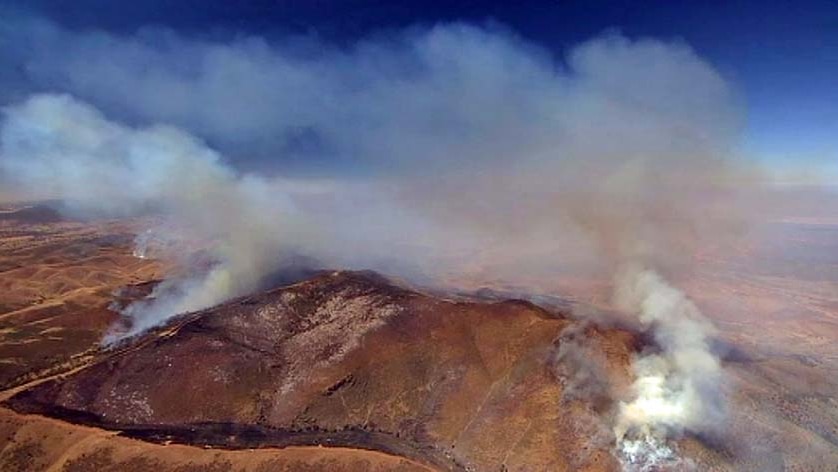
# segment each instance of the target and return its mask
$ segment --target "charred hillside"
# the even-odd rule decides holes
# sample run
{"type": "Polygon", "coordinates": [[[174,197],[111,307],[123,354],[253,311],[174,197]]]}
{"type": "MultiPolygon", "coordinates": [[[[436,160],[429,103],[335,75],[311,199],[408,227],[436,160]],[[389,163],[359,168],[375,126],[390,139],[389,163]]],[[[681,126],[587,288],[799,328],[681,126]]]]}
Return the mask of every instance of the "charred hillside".
{"type": "Polygon", "coordinates": [[[471,466],[492,471],[504,466],[528,466],[539,470],[589,467],[606,470],[614,468],[609,433],[598,420],[610,411],[608,385],[626,385],[628,363],[637,338],[625,331],[598,329],[522,301],[485,302],[444,300],[400,287],[371,272],[334,272],[320,275],[307,281],[236,300],[173,320],[168,326],[101,355],[93,365],[63,379],[49,381],[14,396],[6,403],[18,412],[33,412],[121,431],[124,435],[160,442],[169,441],[234,448],[319,444],[374,449],[418,459],[444,470],[471,466]],[[593,368],[601,378],[594,381],[579,373],[593,368]]]}

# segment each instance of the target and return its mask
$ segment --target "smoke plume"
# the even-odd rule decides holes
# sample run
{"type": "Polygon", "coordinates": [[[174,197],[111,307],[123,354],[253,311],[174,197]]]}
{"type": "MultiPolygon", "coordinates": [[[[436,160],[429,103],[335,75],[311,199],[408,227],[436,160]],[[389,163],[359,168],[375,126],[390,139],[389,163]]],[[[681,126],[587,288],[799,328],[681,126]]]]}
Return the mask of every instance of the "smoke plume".
{"type": "Polygon", "coordinates": [[[289,223],[290,204],[282,192],[272,191],[269,183],[255,176],[240,176],[220,162],[219,155],[191,136],[171,127],[161,126],[133,129],[109,121],[96,110],[65,95],[38,95],[21,104],[7,108],[2,133],[2,170],[20,182],[66,200],[72,209],[80,212],[119,216],[131,215],[149,206],[158,206],[168,216],[178,221],[194,236],[212,241],[213,267],[206,273],[168,282],[159,287],[153,301],[131,306],[127,311],[135,318],[131,334],[142,331],[176,314],[208,307],[254,288],[260,278],[281,263],[283,239],[305,230],[300,221],[289,223]]]}
{"type": "Polygon", "coordinates": [[[678,460],[671,448],[664,441],[672,433],[712,431],[721,424],[724,418],[724,405],[721,394],[722,372],[720,362],[711,349],[709,341],[715,329],[684,294],[670,285],[654,271],[630,266],[621,272],[616,283],[615,304],[626,311],[637,314],[639,320],[645,327],[653,327],[654,336],[662,352],[642,354],[634,361],[633,368],[636,378],[633,387],[633,399],[620,405],[615,431],[622,456],[631,465],[640,469],[662,465],[668,461],[678,460]]]}
{"type": "Polygon", "coordinates": [[[685,271],[698,248],[720,244],[743,229],[734,185],[744,169],[734,157],[740,126],[738,101],[725,79],[685,44],[648,39],[630,40],[614,32],[595,38],[557,57],[500,28],[449,24],[371,37],[344,48],[306,38],[279,41],[247,36],[220,41],[184,37],[170,30],[148,29],[131,36],[69,31],[40,19],[0,28],[2,51],[25,74],[27,87],[10,87],[0,140],[0,180],[16,189],[67,199],[80,214],[127,216],[151,209],[167,217],[209,251],[209,259],[159,286],[153,298],[128,307],[134,334],[179,313],[204,308],[256,288],[290,261],[302,256],[324,267],[369,269],[442,285],[451,280],[555,289],[549,282],[565,274],[606,278],[617,271],[615,303],[652,330],[661,351],[640,356],[635,363],[634,397],[623,403],[614,431],[624,451],[644,440],[663,449],[668,434],[706,429],[722,411],[718,406],[719,365],[706,343],[713,330],[690,301],[660,276],[685,271]]]}

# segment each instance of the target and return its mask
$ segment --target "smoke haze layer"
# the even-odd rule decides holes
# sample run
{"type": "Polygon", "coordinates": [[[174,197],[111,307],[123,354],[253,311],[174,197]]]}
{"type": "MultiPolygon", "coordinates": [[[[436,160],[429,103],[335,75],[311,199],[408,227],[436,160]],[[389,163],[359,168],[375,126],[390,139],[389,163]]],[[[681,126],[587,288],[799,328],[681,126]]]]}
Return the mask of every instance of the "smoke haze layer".
{"type": "Polygon", "coordinates": [[[734,155],[740,124],[737,102],[725,79],[684,44],[606,34],[569,50],[565,58],[556,58],[501,29],[452,24],[370,38],[343,50],[308,39],[276,43],[249,36],[222,43],[183,37],[169,30],[148,30],[129,36],[66,31],[45,21],[33,20],[17,29],[3,28],[5,54],[19,58],[33,85],[54,92],[23,97],[6,107],[0,145],[0,180],[14,188],[66,199],[81,213],[129,216],[152,206],[209,247],[210,263],[160,285],[153,298],[128,307],[134,334],[182,312],[204,308],[255,289],[288,261],[301,256],[330,268],[374,269],[415,280],[441,282],[453,278],[522,285],[564,273],[606,276],[624,267],[615,284],[616,305],[638,315],[641,325],[653,330],[663,352],[637,358],[635,396],[624,404],[614,431],[619,440],[634,430],[654,439],[687,430],[702,430],[716,412],[719,365],[706,344],[712,329],[686,298],[659,275],[685,270],[697,248],[723,243],[743,230],[744,215],[732,183],[744,174],[734,155]]]}
{"type": "MultiPolygon", "coordinates": [[[[731,154],[738,136],[740,119],[736,100],[723,78],[684,44],[645,39],[633,41],[612,33],[570,49],[564,58],[554,58],[503,29],[454,24],[373,37],[342,49],[307,38],[273,42],[252,36],[216,42],[181,36],[169,30],[144,30],[130,36],[68,31],[42,20],[31,20],[3,29],[5,54],[20,59],[20,67],[36,87],[65,92],[106,112],[108,120],[130,130],[173,129],[206,148],[215,169],[229,181],[243,175],[282,182],[279,200],[292,188],[308,193],[304,200],[306,218],[320,219],[339,229],[341,251],[323,243],[315,251],[324,262],[374,268],[416,277],[492,273],[496,280],[549,276],[558,269],[610,274],[629,257],[673,269],[685,266],[698,243],[720,241],[739,230],[743,214],[730,202],[738,196],[726,184],[739,173],[731,154]],[[472,270],[478,256],[482,270],[472,270]]],[[[171,198],[171,191],[158,186],[102,203],[129,210],[156,189],[160,198],[171,198]]],[[[30,190],[31,171],[5,166],[0,179],[22,190],[30,190]]],[[[106,174],[85,188],[100,195],[99,185],[127,188],[106,174]]],[[[61,196],[82,189],[76,181],[59,188],[43,185],[61,196]]],[[[151,160],[138,170],[150,177],[160,173],[160,164],[151,160]]],[[[91,167],[97,158],[89,158],[82,166],[91,167]]]]}

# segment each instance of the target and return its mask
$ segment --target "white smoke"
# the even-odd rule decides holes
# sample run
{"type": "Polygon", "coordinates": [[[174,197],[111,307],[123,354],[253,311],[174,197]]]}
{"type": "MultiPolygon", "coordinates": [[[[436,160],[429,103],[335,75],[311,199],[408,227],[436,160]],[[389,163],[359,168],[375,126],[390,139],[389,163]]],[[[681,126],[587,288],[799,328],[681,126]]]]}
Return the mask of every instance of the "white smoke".
{"type": "Polygon", "coordinates": [[[636,315],[643,326],[653,329],[654,337],[662,352],[641,354],[632,365],[636,378],[632,387],[632,399],[621,404],[614,430],[620,455],[630,470],[651,470],[658,465],[675,463],[680,460],[667,439],[684,431],[703,432],[719,426],[724,417],[724,404],[721,399],[722,370],[719,359],[713,353],[709,341],[715,329],[693,303],[680,291],[670,285],[654,271],[635,266],[624,268],[616,280],[615,305],[636,315]]]}
{"type": "Polygon", "coordinates": [[[150,247],[154,241],[154,235],[150,229],[142,232],[134,238],[134,248],[132,252],[133,256],[140,259],[145,259],[149,257],[150,247]]]}
{"type": "MultiPolygon", "coordinates": [[[[132,329],[126,335],[140,332],[176,314],[204,308],[253,289],[262,277],[281,263],[283,242],[303,231],[303,222],[287,220],[293,211],[290,201],[282,191],[259,177],[239,175],[220,161],[220,157],[197,139],[171,127],[161,126],[133,129],[108,121],[96,110],[65,95],[40,95],[5,110],[6,118],[0,135],[2,150],[1,169],[21,182],[65,199],[75,211],[118,216],[129,215],[145,207],[156,206],[195,235],[213,241],[211,267],[208,272],[188,274],[159,288],[153,300],[129,307],[127,311],[133,318],[132,329]]],[[[139,239],[141,255],[144,242],[142,235],[139,239]]]]}

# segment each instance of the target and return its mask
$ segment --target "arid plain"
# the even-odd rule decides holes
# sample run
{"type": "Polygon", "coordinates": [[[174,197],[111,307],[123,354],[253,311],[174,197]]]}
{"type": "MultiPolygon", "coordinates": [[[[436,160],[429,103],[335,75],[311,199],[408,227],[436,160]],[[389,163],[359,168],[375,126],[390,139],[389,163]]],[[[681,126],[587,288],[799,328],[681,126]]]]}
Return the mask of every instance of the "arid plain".
{"type": "MultiPolygon", "coordinates": [[[[528,297],[535,302],[506,300],[502,289],[434,294],[364,272],[325,272],[174,320],[132,341],[104,350],[99,342],[120,316],[113,309],[150,291],[171,269],[164,261],[133,256],[134,238],[144,221],[71,221],[43,206],[5,208],[0,215],[0,377],[3,405],[0,409],[0,468],[7,470],[375,470],[616,470],[620,463],[612,456],[607,419],[614,407],[612,395],[597,395],[595,386],[573,384],[579,361],[561,354],[563,345],[581,343],[590,349],[608,389],[620,390],[630,384],[630,358],[653,342],[626,324],[597,315],[591,323],[579,313],[607,311],[604,281],[555,280],[550,297],[528,297]]],[[[683,435],[677,444],[686,462],[670,468],[693,466],[703,470],[833,470],[838,456],[838,223],[827,218],[774,220],[733,259],[717,259],[712,250],[695,256],[695,269],[677,281],[717,327],[714,342],[723,359],[730,416],[722,432],[707,436],[683,435]]]]}

